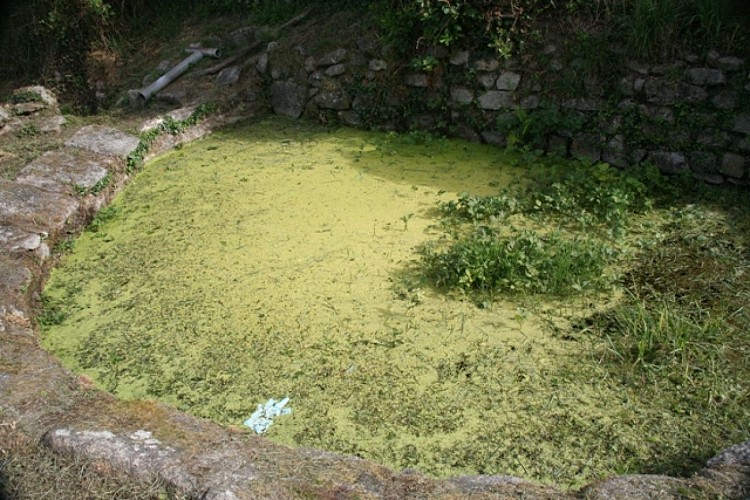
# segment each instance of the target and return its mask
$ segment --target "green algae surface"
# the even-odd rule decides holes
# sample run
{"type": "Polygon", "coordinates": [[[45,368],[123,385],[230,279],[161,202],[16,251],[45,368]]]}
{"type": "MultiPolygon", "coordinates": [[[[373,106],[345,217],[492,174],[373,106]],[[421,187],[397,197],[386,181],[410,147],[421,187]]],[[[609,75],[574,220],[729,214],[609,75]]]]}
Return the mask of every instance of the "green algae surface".
{"type": "Polygon", "coordinates": [[[238,426],[269,398],[290,397],[291,414],[277,419],[266,436],[280,443],[326,449],[372,459],[396,468],[414,468],[433,475],[511,474],[572,487],[609,474],[640,471],[666,449],[678,448],[692,437],[676,435],[680,420],[665,419],[665,409],[641,400],[638,391],[614,383],[588,362],[591,341],[571,330],[568,319],[596,307],[587,296],[565,303],[539,299],[495,300],[480,307],[469,297],[442,294],[412,278],[421,245],[443,235],[437,203],[455,200],[459,193],[492,194],[523,172],[518,159],[484,146],[414,135],[404,137],[349,130],[327,130],[277,119],[226,130],[154,160],[91,225],[51,276],[44,298],[54,320],[44,328],[43,344],[74,371],[86,375],[121,398],[153,398],[218,422],[238,426]]]}

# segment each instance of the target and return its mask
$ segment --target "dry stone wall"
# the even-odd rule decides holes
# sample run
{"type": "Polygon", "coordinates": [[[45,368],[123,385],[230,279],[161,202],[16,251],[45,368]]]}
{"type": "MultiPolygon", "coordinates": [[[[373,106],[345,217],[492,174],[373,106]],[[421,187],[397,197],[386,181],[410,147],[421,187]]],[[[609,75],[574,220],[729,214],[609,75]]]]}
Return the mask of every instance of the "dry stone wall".
{"type": "Polygon", "coordinates": [[[266,79],[270,104],[274,112],[297,118],[303,115],[326,122],[337,121],[353,126],[400,130],[424,129],[497,145],[520,144],[552,154],[608,163],[623,168],[650,162],[669,174],[688,172],[710,183],[748,184],[750,165],[750,67],[745,59],[713,52],[700,56],[691,55],[668,64],[649,64],[629,60],[618,77],[607,86],[590,77],[584,78],[584,91],[573,97],[558,88],[562,72],[575,73],[578,60],[565,64],[553,44],[544,50],[545,67],[538,62],[525,65],[462,51],[451,54],[435,51],[428,68],[421,71],[386,60],[374,42],[362,38],[356,46],[318,53],[301,46],[283,49],[272,43],[256,65],[266,79]]]}

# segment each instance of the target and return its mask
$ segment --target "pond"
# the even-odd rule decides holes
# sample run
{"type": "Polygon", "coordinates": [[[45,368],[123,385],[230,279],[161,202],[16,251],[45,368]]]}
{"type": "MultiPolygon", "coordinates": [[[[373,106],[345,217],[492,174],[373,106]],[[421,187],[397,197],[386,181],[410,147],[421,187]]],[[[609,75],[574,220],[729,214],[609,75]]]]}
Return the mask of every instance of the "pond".
{"type": "MultiPolygon", "coordinates": [[[[534,159],[484,146],[415,133],[400,135],[340,129],[335,131],[274,118],[231,128],[153,160],[80,236],[51,277],[44,294],[43,342],[65,365],[121,398],[154,398],[194,414],[237,428],[266,400],[288,397],[291,413],[275,419],[265,436],[277,442],[357,455],[397,468],[414,468],[435,476],[484,473],[510,474],[571,487],[614,473],[687,470],[717,448],[746,436],[747,413],[734,407],[720,415],[727,429],[703,444],[695,439],[713,430],[718,418],[685,412],[669,392],[626,367],[618,371],[606,354],[611,339],[592,330],[585,321],[623,301],[618,279],[660,238],[678,215],[654,209],[634,215],[626,238],[601,235],[613,255],[601,272],[607,284],[562,296],[534,291],[490,293],[433,286],[423,270],[430,248],[441,248],[467,230],[446,215],[465,192],[482,199],[510,186],[525,184],[534,159]]],[[[512,215],[493,224],[545,234],[562,227],[558,220],[512,215]]],[[[747,383],[738,381],[728,398],[747,398],[747,383]]]]}

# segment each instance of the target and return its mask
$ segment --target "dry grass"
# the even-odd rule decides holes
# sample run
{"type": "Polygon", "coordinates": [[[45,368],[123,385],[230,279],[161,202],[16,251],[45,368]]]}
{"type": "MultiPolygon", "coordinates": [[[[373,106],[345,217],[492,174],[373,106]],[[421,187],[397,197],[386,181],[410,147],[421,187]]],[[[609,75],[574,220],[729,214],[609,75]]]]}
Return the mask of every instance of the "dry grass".
{"type": "Polygon", "coordinates": [[[10,423],[0,423],[0,498],[10,500],[53,499],[57,500],[136,499],[169,499],[182,497],[158,482],[147,484],[141,484],[104,464],[78,457],[60,455],[31,439],[10,423]]]}

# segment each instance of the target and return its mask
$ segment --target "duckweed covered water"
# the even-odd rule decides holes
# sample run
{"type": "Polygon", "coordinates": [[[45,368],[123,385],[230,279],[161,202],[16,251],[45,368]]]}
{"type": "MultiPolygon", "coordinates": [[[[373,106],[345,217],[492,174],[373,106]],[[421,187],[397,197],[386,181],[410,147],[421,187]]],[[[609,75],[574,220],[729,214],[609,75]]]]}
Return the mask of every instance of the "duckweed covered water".
{"type": "Polygon", "coordinates": [[[588,297],[564,305],[534,300],[496,301],[481,309],[471,300],[439,293],[412,279],[419,246],[442,235],[437,202],[456,199],[458,193],[492,194],[523,171],[509,165],[516,160],[492,148],[457,141],[411,136],[403,138],[351,130],[328,131],[307,125],[273,120],[223,131],[153,161],[76,242],[74,250],[53,273],[45,293],[48,310],[57,311],[58,324],[45,328],[44,345],[69,367],[123,398],[155,398],[223,424],[238,425],[269,398],[289,397],[293,414],[278,418],[267,435],[272,441],[358,455],[398,468],[412,467],[437,476],[485,473],[511,474],[572,487],[608,474],[638,471],[666,448],[691,438],[676,435],[675,420],[663,421],[664,410],[643,404],[636,392],[611,383],[586,362],[590,341],[568,330],[566,318],[591,309],[588,297]]]}

